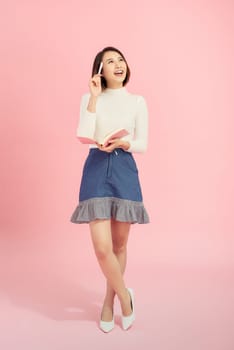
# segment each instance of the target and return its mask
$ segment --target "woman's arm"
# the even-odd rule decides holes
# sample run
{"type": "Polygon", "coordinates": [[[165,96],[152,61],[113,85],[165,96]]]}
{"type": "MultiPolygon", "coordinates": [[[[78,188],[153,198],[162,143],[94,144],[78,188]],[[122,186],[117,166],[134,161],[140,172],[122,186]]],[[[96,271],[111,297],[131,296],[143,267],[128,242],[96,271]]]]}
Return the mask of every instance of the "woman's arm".
{"type": "Polygon", "coordinates": [[[139,96],[138,99],[137,103],[138,103],[137,109],[137,113],[135,123],[135,136],[133,140],[129,141],[130,145],[130,146],[127,150],[127,151],[132,152],[145,152],[147,148],[148,142],[148,111],[145,99],[141,96],[139,96]]]}
{"type": "Polygon", "coordinates": [[[96,122],[96,106],[98,98],[102,91],[101,82],[101,76],[100,74],[96,74],[90,79],[89,84],[90,93],[83,96],[81,100],[80,109],[80,117],[79,124],[77,128],[77,136],[83,136],[87,137],[92,138],[94,137],[96,122]]]}
{"type": "Polygon", "coordinates": [[[76,133],[77,136],[83,136],[91,138],[95,137],[94,136],[96,124],[96,111],[92,112],[90,108],[88,111],[88,107],[90,103],[91,98],[90,94],[86,94],[82,96],[80,106],[80,116],[78,125],[76,133]]]}

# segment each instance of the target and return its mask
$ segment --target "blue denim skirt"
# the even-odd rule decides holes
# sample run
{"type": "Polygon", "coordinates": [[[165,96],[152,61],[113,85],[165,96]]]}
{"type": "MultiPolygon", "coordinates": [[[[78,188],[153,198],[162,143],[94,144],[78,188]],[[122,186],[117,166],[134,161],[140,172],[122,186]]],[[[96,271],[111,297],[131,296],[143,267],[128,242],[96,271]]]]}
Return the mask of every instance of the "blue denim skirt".
{"type": "Polygon", "coordinates": [[[121,149],[116,149],[111,153],[101,151],[97,148],[91,148],[84,165],[80,189],[78,205],[72,215],[71,222],[76,223],[86,223],[98,219],[114,219],[118,221],[143,224],[149,222],[149,218],[143,204],[142,193],[138,175],[138,170],[132,154],[121,149]]]}

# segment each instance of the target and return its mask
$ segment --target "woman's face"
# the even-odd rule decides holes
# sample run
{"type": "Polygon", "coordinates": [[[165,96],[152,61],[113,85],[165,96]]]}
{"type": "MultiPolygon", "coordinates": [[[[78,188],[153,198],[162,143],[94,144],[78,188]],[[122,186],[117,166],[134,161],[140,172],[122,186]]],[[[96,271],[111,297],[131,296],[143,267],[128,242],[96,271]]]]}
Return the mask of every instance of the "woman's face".
{"type": "Polygon", "coordinates": [[[123,86],[123,81],[125,80],[127,71],[127,66],[123,58],[118,52],[112,51],[108,51],[104,53],[102,61],[103,63],[103,68],[102,73],[105,79],[106,79],[108,89],[109,88],[118,88],[123,86]]]}

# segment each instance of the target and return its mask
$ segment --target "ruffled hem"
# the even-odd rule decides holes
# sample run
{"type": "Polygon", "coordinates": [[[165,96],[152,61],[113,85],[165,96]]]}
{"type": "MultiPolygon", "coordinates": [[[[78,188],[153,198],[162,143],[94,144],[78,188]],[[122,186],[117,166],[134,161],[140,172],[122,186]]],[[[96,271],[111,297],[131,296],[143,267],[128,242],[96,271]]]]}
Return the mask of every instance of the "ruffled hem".
{"type": "Polygon", "coordinates": [[[79,204],[72,215],[71,220],[72,223],[88,223],[97,219],[108,219],[113,218],[117,221],[128,222],[132,224],[136,223],[143,224],[149,223],[149,218],[147,213],[142,202],[133,201],[111,197],[104,197],[100,198],[94,198],[82,201],[79,204]]]}

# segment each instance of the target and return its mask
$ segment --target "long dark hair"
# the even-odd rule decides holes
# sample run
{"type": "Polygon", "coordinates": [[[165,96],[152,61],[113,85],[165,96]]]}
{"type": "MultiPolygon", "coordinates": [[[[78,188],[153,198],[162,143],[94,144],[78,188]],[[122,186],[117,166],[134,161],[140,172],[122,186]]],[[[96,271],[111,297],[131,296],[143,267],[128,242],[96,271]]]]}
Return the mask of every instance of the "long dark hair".
{"type": "MultiPolygon", "coordinates": [[[[98,73],[98,71],[101,61],[102,63],[103,55],[108,51],[113,51],[118,53],[124,60],[126,64],[127,68],[126,76],[124,81],[123,82],[123,86],[126,85],[130,78],[130,69],[126,60],[124,56],[121,51],[114,47],[108,46],[110,47],[106,47],[101,51],[97,54],[94,60],[92,70],[92,76],[93,76],[98,73]]],[[[107,83],[104,77],[101,77],[101,84],[103,89],[105,89],[107,87],[107,83]]]]}

